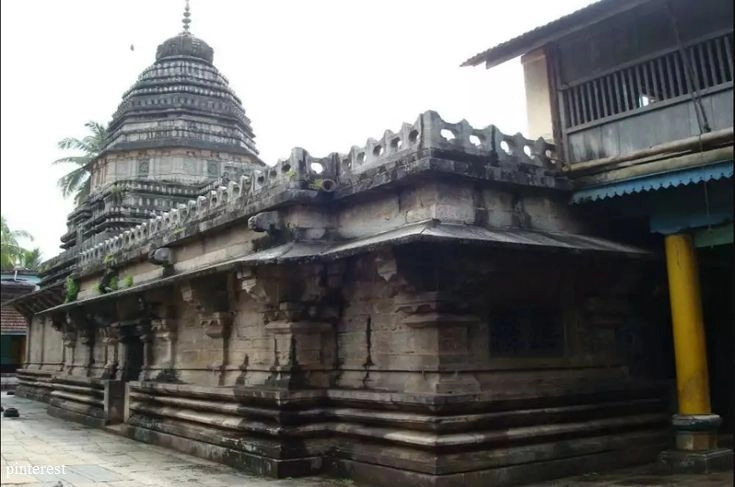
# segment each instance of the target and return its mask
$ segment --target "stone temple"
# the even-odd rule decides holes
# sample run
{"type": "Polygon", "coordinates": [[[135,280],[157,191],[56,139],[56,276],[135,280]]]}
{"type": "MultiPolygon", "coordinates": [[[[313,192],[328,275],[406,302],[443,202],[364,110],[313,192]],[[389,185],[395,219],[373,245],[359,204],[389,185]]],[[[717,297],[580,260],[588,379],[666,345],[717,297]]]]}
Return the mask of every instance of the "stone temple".
{"type": "MultiPolygon", "coordinates": [[[[62,248],[69,250],[63,257],[71,257],[111,237],[196,197],[215,181],[234,180],[257,167],[266,167],[258,158],[252,129],[240,100],[213,64],[213,49],[205,42],[190,34],[187,23],[183,32],[158,46],[155,62],[141,74],[135,84],[126,92],[108,127],[108,139],[92,170],[91,197],[68,217],[68,231],[62,238],[62,248]]],[[[62,257],[58,262],[59,277],[68,272],[68,260],[62,257]]]]}
{"type": "Polygon", "coordinates": [[[213,49],[186,31],[160,45],[155,60],[126,94],[110,125],[108,145],[92,167],[93,193],[71,216],[62,254],[44,265],[42,289],[13,303],[29,320],[27,361],[19,372],[18,394],[47,402],[49,413],[277,478],[327,473],[387,486],[500,486],[650,460],[671,443],[667,384],[632,368],[617,342],[618,330],[647,318],[645,304],[633,299],[651,264],[648,250],[621,243],[568,203],[571,186],[555,165],[555,148],[547,142],[504,133],[498,127],[446,122],[433,111],[350,150],[316,158],[300,147],[273,166],[259,161],[248,119],[239,100],[213,65],[213,49]]]}

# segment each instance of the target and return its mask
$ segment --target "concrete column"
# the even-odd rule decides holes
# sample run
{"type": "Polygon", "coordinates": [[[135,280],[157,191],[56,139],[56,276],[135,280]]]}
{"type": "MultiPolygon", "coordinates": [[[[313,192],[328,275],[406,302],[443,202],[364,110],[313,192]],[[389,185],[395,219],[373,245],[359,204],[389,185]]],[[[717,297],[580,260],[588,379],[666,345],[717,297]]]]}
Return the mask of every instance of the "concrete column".
{"type": "Polygon", "coordinates": [[[732,450],[717,449],[717,431],[722,419],[711,412],[706,349],[706,341],[701,301],[699,275],[695,248],[691,236],[684,234],[666,235],[665,244],[675,353],[678,412],[672,421],[676,434],[676,450],[663,452],[660,459],[677,471],[709,472],[713,469],[732,467],[732,450]]]}
{"type": "Polygon", "coordinates": [[[521,57],[521,61],[523,66],[526,95],[526,103],[528,130],[527,134],[530,139],[544,138],[546,140],[553,140],[552,101],[554,94],[550,92],[549,78],[546,54],[541,50],[535,50],[521,57]]]}
{"type": "Polygon", "coordinates": [[[665,242],[675,351],[679,415],[698,415],[711,413],[706,348],[706,340],[703,320],[698,269],[695,251],[692,240],[688,235],[667,235],[665,242]]]}

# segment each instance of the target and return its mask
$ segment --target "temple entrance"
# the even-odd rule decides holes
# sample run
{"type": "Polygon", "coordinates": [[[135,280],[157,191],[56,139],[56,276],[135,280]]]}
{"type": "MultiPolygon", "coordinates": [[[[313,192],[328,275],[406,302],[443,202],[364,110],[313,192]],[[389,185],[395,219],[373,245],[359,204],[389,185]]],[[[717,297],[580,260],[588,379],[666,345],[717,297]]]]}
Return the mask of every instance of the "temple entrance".
{"type": "Polygon", "coordinates": [[[127,336],[125,343],[125,349],[124,366],[121,375],[121,379],[123,382],[134,381],[138,380],[141,373],[144,362],[144,345],[139,336],[127,336]]]}

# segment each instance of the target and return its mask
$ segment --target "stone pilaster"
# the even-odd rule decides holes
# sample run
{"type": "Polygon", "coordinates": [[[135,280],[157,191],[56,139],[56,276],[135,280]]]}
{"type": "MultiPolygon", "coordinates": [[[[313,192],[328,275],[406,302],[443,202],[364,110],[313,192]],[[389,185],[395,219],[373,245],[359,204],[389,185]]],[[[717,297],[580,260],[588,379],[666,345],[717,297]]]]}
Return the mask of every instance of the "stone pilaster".
{"type": "Polygon", "coordinates": [[[114,379],[117,375],[119,361],[118,350],[119,352],[120,331],[118,327],[111,326],[101,328],[102,342],[105,349],[105,363],[101,378],[104,379],[114,379]]]}
{"type": "Polygon", "coordinates": [[[329,383],[329,374],[334,361],[334,328],[333,324],[316,316],[309,315],[307,306],[302,303],[283,302],[279,307],[278,319],[269,322],[266,327],[273,340],[274,361],[268,381],[269,385],[286,388],[311,387],[327,387],[329,383]]]}
{"type": "Polygon", "coordinates": [[[218,381],[219,385],[223,385],[225,372],[227,367],[227,361],[229,353],[229,340],[231,335],[231,331],[233,316],[231,312],[212,312],[212,313],[200,315],[200,325],[204,331],[204,334],[213,340],[218,343],[221,355],[218,360],[207,365],[213,371],[218,372],[219,376],[218,381]]]}
{"type": "Polygon", "coordinates": [[[218,375],[218,384],[223,385],[226,370],[228,366],[229,346],[233,317],[229,304],[235,300],[231,298],[233,279],[226,275],[223,280],[219,275],[220,281],[211,282],[191,281],[181,286],[181,295],[184,302],[197,310],[198,321],[205,335],[217,343],[216,356],[206,367],[218,375]]]}
{"type": "Polygon", "coordinates": [[[143,359],[141,368],[140,379],[138,380],[151,380],[151,372],[150,368],[152,363],[152,348],[151,344],[154,336],[152,332],[150,322],[145,321],[135,326],[134,333],[143,344],[143,359]]]}
{"type": "Polygon", "coordinates": [[[405,346],[412,351],[411,357],[416,363],[411,364],[413,368],[437,373],[434,377],[427,380],[426,376],[412,378],[407,385],[407,391],[420,392],[431,392],[443,394],[455,392],[479,392],[479,383],[472,373],[467,371],[482,362],[483,357],[477,356],[486,349],[472,346],[472,331],[480,326],[480,319],[461,307],[457,300],[453,300],[437,292],[420,292],[397,297],[395,312],[400,315],[400,322],[411,329],[411,343],[405,346]]]}
{"type": "MultiPolygon", "coordinates": [[[[67,314],[67,330],[73,329],[75,331],[74,340],[78,339],[78,346],[76,343],[72,355],[73,359],[70,365],[68,373],[72,375],[89,376],[94,359],[93,355],[94,339],[95,330],[91,321],[87,315],[82,312],[76,312],[67,314]]],[[[70,335],[69,339],[73,338],[70,335]]]]}
{"type": "MultiPolygon", "coordinates": [[[[58,365],[58,371],[60,372],[64,371],[66,364],[67,350],[66,341],[64,337],[64,331],[66,327],[66,322],[63,316],[64,315],[56,314],[49,319],[52,328],[56,331],[60,333],[62,337],[62,356],[61,361],[58,365]]],[[[30,342],[30,338],[27,338],[26,349],[27,347],[26,356],[26,363],[29,359],[29,353],[28,349],[30,342]]]]}
{"type": "Polygon", "coordinates": [[[178,320],[171,318],[160,318],[151,321],[152,330],[156,344],[155,351],[161,355],[155,358],[156,364],[165,371],[172,371],[174,367],[176,339],[176,332],[178,325],[178,320]]]}
{"type": "Polygon", "coordinates": [[[64,350],[64,364],[63,369],[67,375],[71,375],[74,364],[74,356],[76,348],[77,335],[76,330],[75,330],[70,327],[64,330],[62,335],[64,350]]]}
{"type": "Polygon", "coordinates": [[[266,330],[271,342],[272,362],[266,384],[273,387],[292,389],[307,387],[328,387],[334,368],[335,358],[334,327],[340,311],[331,296],[339,288],[344,270],[341,264],[328,266],[318,265],[305,267],[289,272],[266,276],[258,275],[251,269],[242,269],[237,276],[240,283],[240,289],[254,300],[263,314],[266,330]]]}

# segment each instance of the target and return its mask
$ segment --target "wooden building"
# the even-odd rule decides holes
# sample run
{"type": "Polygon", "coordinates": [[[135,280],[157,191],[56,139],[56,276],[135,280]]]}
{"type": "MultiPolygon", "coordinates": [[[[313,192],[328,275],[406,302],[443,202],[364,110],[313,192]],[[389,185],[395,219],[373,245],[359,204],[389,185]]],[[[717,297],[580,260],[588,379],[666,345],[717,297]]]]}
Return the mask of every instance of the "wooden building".
{"type": "Polygon", "coordinates": [[[648,241],[659,247],[666,257],[678,390],[678,414],[672,419],[678,432],[678,450],[665,453],[661,458],[679,465],[693,459],[695,467],[703,469],[716,458],[732,458],[731,451],[718,449],[714,432],[719,425],[731,441],[735,418],[733,391],[733,251],[733,2],[729,0],[603,0],[473,56],[463,66],[485,65],[487,69],[520,55],[525,75],[530,135],[553,141],[558,149],[558,164],[575,186],[570,204],[583,207],[591,219],[608,222],[611,232],[628,241],[648,241]],[[691,433],[696,429],[710,431],[709,436],[691,433]]]}

